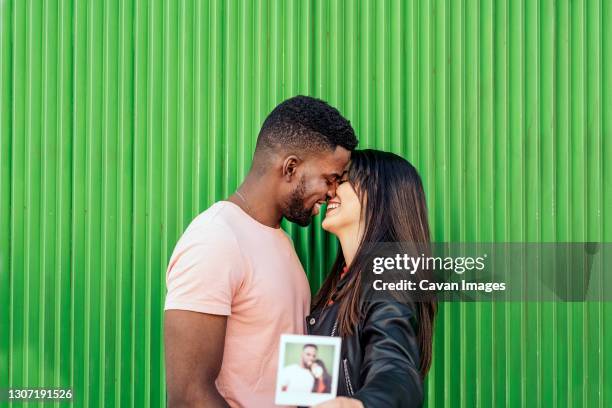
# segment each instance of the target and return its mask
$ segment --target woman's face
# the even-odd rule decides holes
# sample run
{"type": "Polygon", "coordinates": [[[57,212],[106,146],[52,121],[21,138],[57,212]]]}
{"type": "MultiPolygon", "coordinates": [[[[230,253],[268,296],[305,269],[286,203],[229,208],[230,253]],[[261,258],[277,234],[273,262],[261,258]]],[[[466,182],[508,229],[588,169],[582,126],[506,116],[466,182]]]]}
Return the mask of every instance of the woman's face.
{"type": "Polygon", "coordinates": [[[311,367],[311,371],[315,378],[320,378],[323,374],[323,369],[319,364],[315,363],[313,363],[311,367]]]}
{"type": "Polygon", "coordinates": [[[322,223],[322,228],[331,233],[337,235],[341,235],[345,232],[358,233],[361,220],[362,206],[358,196],[351,184],[346,179],[346,175],[344,175],[341,183],[336,190],[336,196],[328,201],[325,217],[322,223]]]}

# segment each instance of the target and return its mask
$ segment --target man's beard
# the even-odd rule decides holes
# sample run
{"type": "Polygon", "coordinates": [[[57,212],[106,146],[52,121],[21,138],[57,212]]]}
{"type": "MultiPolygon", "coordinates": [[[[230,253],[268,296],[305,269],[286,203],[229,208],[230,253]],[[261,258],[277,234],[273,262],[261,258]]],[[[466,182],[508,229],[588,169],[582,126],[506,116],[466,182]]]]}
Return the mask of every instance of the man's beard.
{"type": "Polygon", "coordinates": [[[304,227],[309,225],[311,221],[313,208],[308,209],[304,207],[305,185],[305,177],[302,177],[296,188],[291,194],[283,210],[283,216],[289,221],[304,227]]]}

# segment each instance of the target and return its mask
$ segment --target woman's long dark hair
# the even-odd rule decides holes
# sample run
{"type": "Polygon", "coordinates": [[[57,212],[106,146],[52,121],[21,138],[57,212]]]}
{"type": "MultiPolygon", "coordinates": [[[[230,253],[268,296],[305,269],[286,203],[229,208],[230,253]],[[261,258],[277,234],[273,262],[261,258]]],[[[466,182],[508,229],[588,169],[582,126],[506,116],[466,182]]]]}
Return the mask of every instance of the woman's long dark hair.
{"type": "MultiPolygon", "coordinates": [[[[331,392],[331,376],[328,371],[325,364],[321,359],[317,359],[312,363],[318,365],[322,368],[323,372],[322,379],[323,379],[323,383],[325,386],[325,391],[326,393],[331,392]]],[[[317,385],[316,381],[313,385],[312,392],[316,392],[317,386],[317,385]]]]}
{"type": "MultiPolygon", "coordinates": [[[[357,193],[362,204],[362,215],[365,224],[364,233],[352,263],[348,271],[348,281],[336,295],[335,300],[339,305],[338,318],[340,336],[351,336],[360,318],[361,275],[368,272],[369,258],[365,247],[368,243],[373,244],[388,242],[401,243],[417,243],[420,252],[430,253],[430,234],[425,196],[420,176],[415,168],[407,161],[396,154],[369,149],[353,152],[348,170],[348,181],[357,193]]],[[[432,354],[433,323],[437,308],[435,299],[414,303],[418,322],[417,335],[421,359],[419,369],[423,378],[431,367],[432,354]]],[[[344,257],[340,249],[331,271],[313,301],[313,310],[328,304],[340,279],[340,275],[345,264],[344,257]]]]}

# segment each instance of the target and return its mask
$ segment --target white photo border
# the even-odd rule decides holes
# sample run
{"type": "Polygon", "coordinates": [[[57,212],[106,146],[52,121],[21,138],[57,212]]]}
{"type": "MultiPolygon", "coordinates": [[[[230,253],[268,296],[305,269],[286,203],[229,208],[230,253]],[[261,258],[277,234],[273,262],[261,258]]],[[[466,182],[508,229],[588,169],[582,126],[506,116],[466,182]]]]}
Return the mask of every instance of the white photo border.
{"type": "Polygon", "coordinates": [[[336,398],[337,392],[341,351],[341,338],[337,337],[306,335],[298,335],[282,334],[280,340],[280,346],[278,358],[277,378],[276,382],[275,405],[311,406],[336,398]],[[325,345],[334,347],[333,367],[333,373],[330,393],[324,393],[320,394],[316,393],[282,392],[279,380],[279,376],[281,372],[285,358],[286,346],[287,343],[292,343],[305,344],[309,343],[317,345],[325,345]]]}

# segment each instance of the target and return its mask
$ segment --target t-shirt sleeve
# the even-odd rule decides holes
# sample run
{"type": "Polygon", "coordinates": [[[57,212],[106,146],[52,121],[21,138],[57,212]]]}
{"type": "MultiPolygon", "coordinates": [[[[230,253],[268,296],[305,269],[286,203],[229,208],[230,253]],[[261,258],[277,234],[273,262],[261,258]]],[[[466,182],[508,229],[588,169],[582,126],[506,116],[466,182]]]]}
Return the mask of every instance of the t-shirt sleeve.
{"type": "Polygon", "coordinates": [[[167,293],[165,304],[165,310],[178,309],[218,315],[230,315],[232,302],[242,283],[245,269],[240,251],[234,238],[229,230],[213,225],[209,225],[185,233],[178,243],[171,258],[166,275],[167,293]]]}

